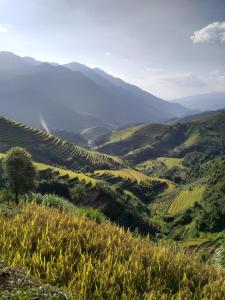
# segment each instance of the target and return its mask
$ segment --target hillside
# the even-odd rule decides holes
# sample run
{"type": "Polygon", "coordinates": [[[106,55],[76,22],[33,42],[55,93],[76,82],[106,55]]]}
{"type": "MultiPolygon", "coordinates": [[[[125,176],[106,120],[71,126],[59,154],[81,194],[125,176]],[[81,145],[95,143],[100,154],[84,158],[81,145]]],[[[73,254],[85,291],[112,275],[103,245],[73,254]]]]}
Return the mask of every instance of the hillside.
{"type": "Polygon", "coordinates": [[[177,157],[182,157],[186,154],[193,151],[201,151],[208,155],[213,156],[224,153],[225,149],[224,141],[225,117],[225,111],[219,111],[217,113],[202,115],[192,121],[186,122],[182,124],[176,123],[172,125],[162,124],[152,124],[140,125],[128,128],[98,137],[95,141],[96,149],[101,152],[113,155],[118,155],[135,164],[162,156],[177,157]]]}
{"type": "Polygon", "coordinates": [[[79,133],[76,133],[69,131],[57,129],[58,130],[53,131],[52,134],[60,138],[61,139],[68,141],[69,143],[83,146],[87,146],[88,145],[88,141],[84,138],[84,136],[79,133]]]}
{"type": "Polygon", "coordinates": [[[116,168],[122,166],[123,164],[119,159],[93,151],[88,150],[79,146],[76,146],[47,133],[44,131],[38,130],[7,119],[3,117],[0,117],[0,152],[4,152],[15,146],[21,146],[28,150],[36,161],[59,165],[78,170],[88,168],[88,169],[109,168],[109,167],[116,168]]]}
{"type": "Polygon", "coordinates": [[[167,124],[186,123],[200,119],[203,117],[215,115],[219,113],[224,111],[224,109],[220,109],[222,110],[208,111],[207,111],[190,115],[181,118],[177,118],[169,120],[165,122],[167,124]]]}
{"type": "Polygon", "coordinates": [[[80,132],[81,136],[82,136],[87,140],[91,141],[93,140],[99,136],[103,135],[110,132],[113,128],[114,127],[104,126],[96,126],[98,127],[93,127],[87,128],[83,130],[80,132]]]}
{"type": "Polygon", "coordinates": [[[224,271],[200,262],[195,258],[177,250],[172,246],[158,245],[151,242],[148,237],[144,238],[139,236],[134,237],[130,232],[126,232],[122,229],[108,222],[99,225],[75,213],[62,213],[55,209],[29,204],[19,208],[19,214],[0,214],[0,256],[18,268],[23,268],[43,283],[51,284],[63,290],[74,299],[151,299],[155,300],[162,299],[179,299],[181,294],[184,299],[224,299],[225,293],[223,281],[225,276],[224,271]]]}
{"type": "MultiPolygon", "coordinates": [[[[78,211],[84,212],[99,219],[100,212],[113,222],[131,230],[137,230],[141,233],[155,235],[157,231],[156,227],[150,220],[151,213],[148,207],[144,202],[145,194],[155,188],[156,194],[163,190],[167,189],[167,185],[159,180],[153,179],[147,185],[147,182],[143,184],[145,190],[139,190],[139,185],[135,182],[128,184],[121,179],[117,181],[122,185],[124,182],[124,190],[114,181],[113,183],[107,180],[107,176],[99,177],[89,173],[75,172],[67,169],[41,163],[37,162],[33,162],[38,172],[39,184],[36,190],[36,194],[32,194],[31,198],[27,195],[28,199],[37,201],[37,203],[49,203],[50,207],[57,205],[56,207],[68,211],[75,210],[74,204],[80,205],[78,211]],[[76,200],[73,197],[73,189],[77,187],[80,188],[76,200]],[[85,198],[82,198],[82,192],[85,192],[85,198]]],[[[2,189],[4,189],[4,178],[2,172],[2,160],[6,155],[0,152],[0,199],[2,199],[2,189]]],[[[148,180],[148,177],[140,173],[140,175],[148,180]]],[[[7,200],[12,196],[8,195],[7,200]]],[[[151,201],[149,197],[148,202],[151,201]]]]}
{"type": "Polygon", "coordinates": [[[74,68],[74,64],[70,65],[62,66],[54,64],[35,62],[35,60],[22,58],[11,53],[0,52],[0,61],[4,61],[0,75],[0,114],[32,126],[40,127],[40,115],[42,115],[51,130],[61,129],[78,132],[86,128],[101,126],[105,127],[120,126],[133,123],[142,122],[163,121],[170,118],[182,116],[188,113],[187,109],[178,104],[169,103],[135,87],[124,82],[122,86],[118,86],[112,78],[106,78],[106,74],[102,75],[97,74],[96,71],[86,67],[80,68],[74,68]],[[94,74],[94,76],[88,76],[89,73],[94,74]],[[129,106],[129,114],[126,113],[129,106]]]}

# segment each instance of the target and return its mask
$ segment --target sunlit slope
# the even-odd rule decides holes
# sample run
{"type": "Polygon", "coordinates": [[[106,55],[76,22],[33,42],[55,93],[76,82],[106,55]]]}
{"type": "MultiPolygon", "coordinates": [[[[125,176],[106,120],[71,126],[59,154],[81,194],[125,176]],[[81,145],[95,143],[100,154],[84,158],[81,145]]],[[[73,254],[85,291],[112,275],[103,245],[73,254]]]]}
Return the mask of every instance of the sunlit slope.
{"type": "Polygon", "coordinates": [[[94,174],[104,178],[105,175],[109,175],[113,177],[117,177],[126,180],[128,179],[139,184],[149,184],[152,182],[157,181],[166,183],[170,188],[174,187],[174,185],[171,181],[164,179],[155,177],[151,177],[147,176],[144,174],[133,169],[131,169],[125,168],[127,169],[113,170],[96,170],[94,174]]]}
{"type": "Polygon", "coordinates": [[[161,157],[184,157],[186,153],[197,151],[207,153],[213,156],[225,153],[225,112],[218,112],[218,113],[201,117],[193,121],[183,124],[177,123],[172,125],[160,124],[154,124],[140,125],[133,127],[100,137],[95,141],[98,151],[113,155],[118,155],[122,157],[126,160],[134,164],[138,164],[143,162],[161,157]]]}
{"type": "Polygon", "coordinates": [[[176,214],[182,211],[193,206],[195,202],[199,202],[202,200],[205,189],[205,186],[201,185],[197,185],[192,188],[186,189],[181,191],[174,200],[171,205],[168,211],[169,214],[176,214]]]}
{"type": "Polygon", "coordinates": [[[83,217],[66,213],[61,213],[57,210],[31,204],[20,209],[20,213],[16,215],[0,215],[0,256],[13,266],[23,268],[42,282],[54,285],[71,293],[71,299],[81,300],[86,299],[141,299],[164,300],[181,299],[191,300],[196,299],[224,299],[225,295],[224,278],[224,271],[199,262],[196,258],[177,251],[175,247],[155,244],[147,238],[135,236],[131,233],[108,222],[99,225],[83,217]]]}
{"type": "Polygon", "coordinates": [[[3,117],[0,117],[0,152],[4,152],[15,146],[21,146],[28,150],[32,155],[35,161],[52,164],[56,164],[76,169],[88,168],[92,169],[105,168],[116,168],[121,166],[122,162],[115,157],[88,150],[84,148],[77,146],[71,144],[45,132],[45,131],[38,130],[22,124],[11,121],[3,117]]]}
{"type": "Polygon", "coordinates": [[[98,146],[97,149],[102,152],[109,153],[116,155],[126,155],[131,152],[145,147],[154,147],[160,142],[161,146],[164,146],[167,150],[167,146],[171,146],[172,140],[175,133],[177,134],[176,140],[174,139],[175,146],[177,144],[177,140],[179,133],[175,131],[175,127],[162,124],[144,124],[131,127],[127,128],[123,130],[115,132],[111,134],[100,137],[95,140],[95,144],[98,146]],[[168,138],[170,142],[170,145],[167,145],[168,138]]]}

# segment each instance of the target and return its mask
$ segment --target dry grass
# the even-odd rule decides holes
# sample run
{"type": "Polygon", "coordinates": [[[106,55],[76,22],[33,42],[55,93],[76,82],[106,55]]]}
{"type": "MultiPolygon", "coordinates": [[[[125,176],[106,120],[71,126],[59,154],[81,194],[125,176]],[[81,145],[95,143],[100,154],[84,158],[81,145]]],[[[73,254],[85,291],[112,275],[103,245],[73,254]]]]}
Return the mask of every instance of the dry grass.
{"type": "Polygon", "coordinates": [[[135,237],[130,233],[110,223],[96,224],[83,217],[65,213],[61,213],[56,209],[47,208],[33,204],[23,206],[19,214],[14,216],[0,215],[0,256],[8,261],[12,266],[24,268],[44,283],[48,283],[65,288],[72,293],[72,299],[80,300],[89,299],[126,299],[145,300],[150,299],[154,300],[165,299],[192,299],[216,299],[220,300],[225,298],[224,272],[215,269],[211,266],[202,264],[190,256],[186,256],[174,248],[152,243],[148,238],[135,237]]]}

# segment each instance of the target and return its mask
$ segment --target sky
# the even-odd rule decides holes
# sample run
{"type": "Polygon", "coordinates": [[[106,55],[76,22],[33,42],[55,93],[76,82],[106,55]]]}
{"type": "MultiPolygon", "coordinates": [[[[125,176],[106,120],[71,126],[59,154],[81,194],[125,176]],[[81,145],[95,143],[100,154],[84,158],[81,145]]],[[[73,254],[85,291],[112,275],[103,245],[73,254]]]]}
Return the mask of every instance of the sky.
{"type": "Polygon", "coordinates": [[[92,67],[98,67],[115,76],[137,85],[155,95],[167,100],[190,95],[218,91],[225,91],[225,0],[18,0],[0,0],[0,51],[10,51],[22,56],[30,56],[43,61],[57,62],[61,64],[76,61],[92,67]]]}

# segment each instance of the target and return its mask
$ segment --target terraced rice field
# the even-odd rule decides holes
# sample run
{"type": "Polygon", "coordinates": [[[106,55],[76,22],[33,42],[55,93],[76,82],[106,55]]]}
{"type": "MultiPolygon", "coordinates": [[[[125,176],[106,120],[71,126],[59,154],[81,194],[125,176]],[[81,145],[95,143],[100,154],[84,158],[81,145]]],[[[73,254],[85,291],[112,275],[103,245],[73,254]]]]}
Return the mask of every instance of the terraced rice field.
{"type": "Polygon", "coordinates": [[[127,128],[123,130],[115,132],[112,133],[109,141],[104,144],[106,145],[112,143],[114,143],[131,138],[135,132],[139,131],[139,130],[146,125],[143,124],[132,127],[128,128],[127,128]]]}
{"type": "Polygon", "coordinates": [[[218,237],[201,237],[197,239],[191,240],[182,241],[179,243],[186,253],[194,253],[206,255],[207,252],[207,260],[214,262],[212,263],[217,263],[216,258],[215,256],[217,251],[224,243],[224,237],[220,236],[218,237]]]}
{"type": "Polygon", "coordinates": [[[100,176],[108,175],[116,177],[120,177],[126,180],[127,179],[128,179],[134,182],[147,184],[145,183],[150,183],[153,181],[155,181],[166,182],[170,188],[171,187],[174,186],[173,183],[168,180],[155,177],[150,177],[144,174],[133,169],[123,168],[125,169],[117,170],[98,170],[94,172],[95,175],[100,176]]]}
{"type": "Polygon", "coordinates": [[[58,175],[63,177],[68,175],[69,179],[76,179],[80,182],[84,182],[84,183],[89,185],[90,184],[93,186],[95,186],[97,182],[97,180],[86,175],[82,173],[77,173],[70,170],[54,167],[41,163],[34,163],[34,164],[37,168],[39,171],[48,170],[50,169],[51,170],[60,174],[58,175]]]}
{"type": "Polygon", "coordinates": [[[185,168],[182,163],[183,161],[183,159],[181,158],[165,157],[161,157],[157,158],[157,160],[163,162],[169,170],[170,169],[176,167],[184,169],[185,168]]]}
{"type": "Polygon", "coordinates": [[[205,186],[203,185],[198,185],[196,186],[195,186],[191,189],[187,189],[180,192],[174,200],[169,208],[168,213],[172,215],[176,214],[184,210],[193,206],[195,202],[198,202],[202,200],[203,194],[205,190],[205,186]]]}
{"type": "Polygon", "coordinates": [[[150,207],[153,211],[161,215],[164,215],[168,210],[171,205],[176,197],[177,193],[175,187],[173,190],[169,190],[164,194],[157,198],[151,202],[150,207]]]}
{"type": "Polygon", "coordinates": [[[28,150],[33,156],[36,161],[45,162],[54,162],[60,165],[65,165],[75,169],[89,165],[97,168],[101,166],[105,166],[110,167],[114,166],[115,168],[123,165],[122,161],[118,158],[93,151],[88,150],[88,149],[73,145],[43,131],[9,120],[3,117],[0,117],[0,152],[4,152],[15,146],[21,146],[28,150]],[[42,161],[44,157],[46,161],[42,161]]]}
{"type": "MultiPolygon", "coordinates": [[[[34,162],[34,164],[38,170],[39,171],[51,170],[59,174],[60,177],[68,176],[69,179],[76,179],[80,182],[82,182],[87,185],[95,186],[97,182],[97,180],[82,173],[78,173],[67,169],[63,169],[58,167],[54,167],[43,163],[40,163],[34,162]]],[[[0,153],[0,160],[4,159],[5,155],[4,153],[0,153]]]]}

